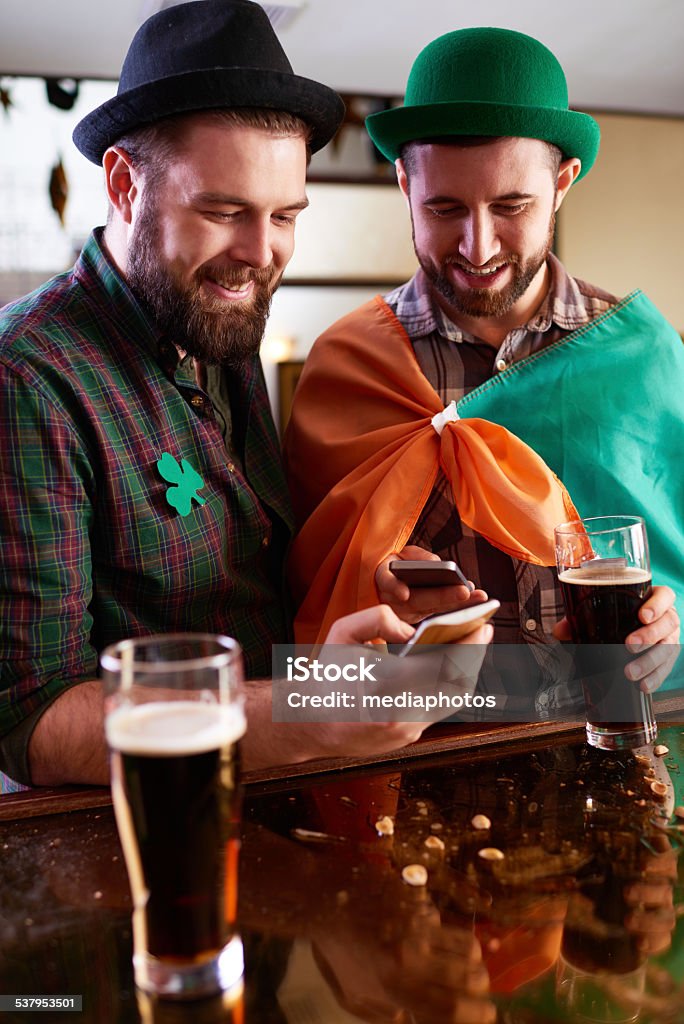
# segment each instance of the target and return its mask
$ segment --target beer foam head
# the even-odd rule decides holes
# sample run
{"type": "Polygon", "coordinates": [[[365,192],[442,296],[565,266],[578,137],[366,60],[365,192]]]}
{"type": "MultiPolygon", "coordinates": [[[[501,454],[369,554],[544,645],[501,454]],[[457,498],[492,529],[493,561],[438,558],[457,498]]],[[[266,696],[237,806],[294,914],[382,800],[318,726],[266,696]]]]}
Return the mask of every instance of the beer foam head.
{"type": "Polygon", "coordinates": [[[123,705],[115,709],[105,720],[106,739],[111,748],[126,753],[155,756],[166,756],[201,753],[222,747],[237,741],[244,733],[246,726],[244,711],[240,705],[225,705],[180,700],[168,702],[152,702],[136,705],[123,705]]]}
{"type": "Polygon", "coordinates": [[[575,568],[569,568],[558,574],[558,580],[564,583],[587,586],[632,585],[650,582],[650,574],[647,570],[637,567],[625,566],[617,567],[613,566],[599,567],[580,566],[575,568]]]}

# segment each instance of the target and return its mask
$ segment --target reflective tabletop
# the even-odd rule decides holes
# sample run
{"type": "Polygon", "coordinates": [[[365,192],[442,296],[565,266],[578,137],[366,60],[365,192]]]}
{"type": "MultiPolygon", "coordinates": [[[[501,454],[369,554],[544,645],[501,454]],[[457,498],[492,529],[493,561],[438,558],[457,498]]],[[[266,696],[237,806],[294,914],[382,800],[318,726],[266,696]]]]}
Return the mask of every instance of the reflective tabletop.
{"type": "Polygon", "coordinates": [[[2,1009],[0,1021],[159,1022],[231,1021],[238,1024],[343,1024],[350,1022],[546,1024],[551,1021],[684,1024],[684,725],[661,727],[657,747],[616,755],[589,749],[577,730],[488,746],[477,744],[365,767],[249,783],[243,793],[239,915],[246,965],[243,995],[188,1005],[154,1004],[135,995],[131,963],[130,897],[124,861],[106,791],[84,791],[69,811],[58,801],[0,803],[0,994],[30,997],[82,996],[82,1009],[2,1009]]]}

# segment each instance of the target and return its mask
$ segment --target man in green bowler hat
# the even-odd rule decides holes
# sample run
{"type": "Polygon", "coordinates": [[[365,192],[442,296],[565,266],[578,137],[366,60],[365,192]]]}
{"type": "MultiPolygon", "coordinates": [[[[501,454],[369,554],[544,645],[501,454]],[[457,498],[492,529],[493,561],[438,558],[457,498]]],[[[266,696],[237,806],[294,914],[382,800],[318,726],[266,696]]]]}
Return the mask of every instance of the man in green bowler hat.
{"type": "MultiPolygon", "coordinates": [[[[673,591],[684,594],[683,477],[671,461],[684,445],[679,405],[684,376],[684,353],[679,337],[641,292],[620,300],[600,288],[572,278],[552,252],[555,216],[571,186],[590,171],[599,150],[599,126],[590,116],[569,109],[566,77],[557,59],[541,42],[521,33],[499,28],[473,28],[446,33],[426,46],[412,65],[403,106],[369,116],[366,127],[374,143],[394,165],[409,209],[419,270],[409,282],[344,317],[316,342],[301,378],[286,442],[286,458],[300,531],[292,555],[292,574],[300,606],[300,633],[312,632],[315,607],[332,595],[337,610],[354,607],[358,579],[372,581],[363,599],[381,598],[410,622],[453,605],[455,596],[448,588],[410,589],[388,570],[391,558],[455,560],[474,583],[502,602],[495,621],[495,643],[528,645],[530,669],[541,668],[537,709],[551,714],[566,698],[559,671],[562,606],[551,549],[507,542],[523,524],[541,516],[542,502],[527,484],[535,457],[565,486],[580,516],[630,512],[645,516],[649,529],[654,577],[659,584],[640,612],[643,626],[629,638],[634,646],[660,644],[655,661],[637,660],[631,666],[642,689],[655,689],[667,674],[679,633],[673,591]],[[503,426],[512,445],[523,441],[528,461],[514,479],[512,446],[491,447],[491,424],[503,426]],[[407,437],[432,423],[435,429],[430,458],[407,437]],[[329,559],[343,523],[351,542],[337,565],[329,559]],[[465,425],[478,432],[482,445],[465,465],[465,425]],[[479,471],[482,488],[463,497],[463,478],[479,471]],[[369,543],[380,516],[389,549],[369,543]],[[382,487],[389,496],[380,510],[372,501],[382,487]],[[508,515],[500,516],[502,492],[511,497],[508,515]],[[326,468],[315,480],[308,469],[313,460],[326,468]]],[[[519,652],[512,672],[530,692],[519,652]]]]}

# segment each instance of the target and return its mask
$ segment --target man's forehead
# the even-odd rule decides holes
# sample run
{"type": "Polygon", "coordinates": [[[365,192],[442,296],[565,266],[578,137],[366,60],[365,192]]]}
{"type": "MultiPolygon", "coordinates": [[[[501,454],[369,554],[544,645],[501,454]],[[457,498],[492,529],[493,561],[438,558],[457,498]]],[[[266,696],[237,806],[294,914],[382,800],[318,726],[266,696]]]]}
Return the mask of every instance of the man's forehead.
{"type": "Polygon", "coordinates": [[[491,159],[508,158],[513,152],[524,152],[526,156],[532,158],[536,156],[543,161],[546,157],[549,144],[540,139],[514,136],[497,136],[493,137],[483,136],[455,136],[436,139],[422,140],[410,144],[412,150],[417,156],[421,156],[424,162],[436,162],[444,158],[445,153],[466,154],[476,151],[482,152],[491,159]]]}
{"type": "Polygon", "coordinates": [[[305,171],[307,160],[306,140],[303,135],[289,134],[250,125],[223,123],[209,120],[193,121],[187,124],[173,149],[174,160],[179,164],[211,173],[240,173],[249,167],[262,166],[265,174],[271,165],[277,165],[285,173],[288,168],[301,164],[305,171]]]}
{"type": "Polygon", "coordinates": [[[487,178],[491,176],[509,181],[511,187],[521,188],[524,182],[530,182],[542,175],[547,175],[551,163],[548,144],[540,140],[514,137],[499,137],[475,142],[469,141],[464,145],[452,139],[424,142],[411,149],[406,155],[406,167],[410,178],[414,183],[418,180],[433,181],[473,176],[475,180],[487,178]]]}
{"type": "Polygon", "coordinates": [[[220,144],[213,146],[195,144],[184,147],[169,164],[163,186],[165,194],[175,203],[208,209],[235,206],[296,210],[305,208],[308,204],[306,193],[306,148],[303,140],[294,138],[273,138],[257,148],[220,144]]]}
{"type": "Polygon", "coordinates": [[[236,145],[240,145],[243,140],[253,137],[264,142],[290,139],[306,148],[305,128],[300,132],[295,130],[287,131],[246,122],[232,121],[228,118],[223,118],[215,112],[204,111],[188,115],[178,126],[175,137],[180,148],[187,146],[194,146],[198,140],[210,136],[220,139],[234,140],[236,145]]]}

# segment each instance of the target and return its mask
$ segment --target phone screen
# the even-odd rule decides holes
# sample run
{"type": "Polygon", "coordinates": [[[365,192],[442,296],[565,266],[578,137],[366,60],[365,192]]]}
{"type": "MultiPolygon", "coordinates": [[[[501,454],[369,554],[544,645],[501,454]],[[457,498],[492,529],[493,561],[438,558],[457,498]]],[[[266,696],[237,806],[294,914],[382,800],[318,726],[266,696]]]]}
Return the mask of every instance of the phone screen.
{"type": "Polygon", "coordinates": [[[449,561],[394,560],[389,565],[390,571],[399,579],[410,587],[427,587],[457,585],[467,586],[469,590],[474,589],[455,562],[449,561]]]}

